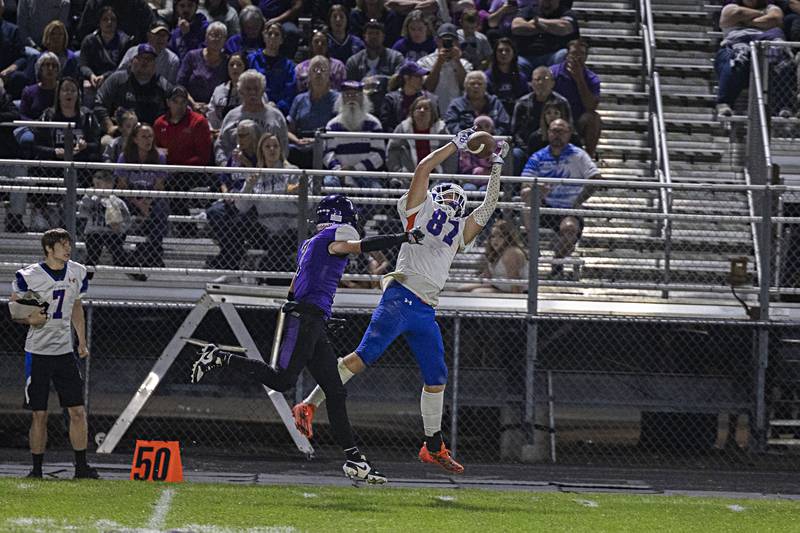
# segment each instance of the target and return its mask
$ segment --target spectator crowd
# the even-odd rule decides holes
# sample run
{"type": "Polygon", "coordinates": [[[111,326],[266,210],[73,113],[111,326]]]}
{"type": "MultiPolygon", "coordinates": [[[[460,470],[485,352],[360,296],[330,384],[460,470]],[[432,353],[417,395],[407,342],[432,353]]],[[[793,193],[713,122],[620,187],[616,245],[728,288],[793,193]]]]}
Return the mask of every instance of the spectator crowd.
{"type": "MultiPolygon", "coordinates": [[[[290,195],[297,191],[297,177],[285,169],[314,167],[314,131],[425,134],[452,134],[469,127],[513,138],[513,173],[548,177],[545,152],[552,136],[558,140],[559,150],[573,155],[590,178],[602,127],[597,109],[600,99],[600,78],[585,66],[589,48],[580,35],[571,0],[350,0],[334,1],[270,0],[16,0],[0,0],[0,118],[76,122],[71,151],[59,130],[17,128],[13,133],[0,130],[0,156],[48,160],[64,159],[66,149],[79,161],[276,169],[273,173],[222,172],[213,178],[203,173],[127,170],[79,176],[82,185],[105,189],[188,191],[195,190],[290,195]]],[[[207,262],[210,268],[240,268],[247,247],[280,247],[287,250],[259,266],[265,270],[292,270],[295,241],[292,203],[220,200],[216,202],[114,195],[81,199],[80,216],[85,219],[89,262],[97,262],[105,245],[118,265],[162,266],[162,241],[168,233],[192,237],[192,224],[168,224],[169,216],[186,216],[200,208],[222,253],[207,262]],[[126,231],[142,236],[132,254],[122,250],[126,231]]],[[[334,172],[323,181],[327,187],[402,187],[408,183],[344,175],[348,171],[408,172],[441,142],[433,140],[394,140],[344,137],[326,139],[321,166],[334,172]]],[[[44,230],[59,223],[59,209],[52,209],[53,196],[14,194],[4,222],[6,231],[44,230]]],[[[506,273],[526,270],[514,230],[506,223],[493,232],[486,271],[506,273]]],[[[461,154],[438,170],[465,175],[461,183],[468,192],[482,188],[490,165],[471,154],[461,154]]],[[[581,222],[573,218],[560,225],[569,232],[560,241],[562,256],[574,243],[581,222]]],[[[493,290],[519,290],[518,286],[500,285],[493,290]]],[[[32,175],[45,175],[46,168],[32,168],[32,175]]],[[[574,191],[560,200],[586,196],[574,191]]]]}

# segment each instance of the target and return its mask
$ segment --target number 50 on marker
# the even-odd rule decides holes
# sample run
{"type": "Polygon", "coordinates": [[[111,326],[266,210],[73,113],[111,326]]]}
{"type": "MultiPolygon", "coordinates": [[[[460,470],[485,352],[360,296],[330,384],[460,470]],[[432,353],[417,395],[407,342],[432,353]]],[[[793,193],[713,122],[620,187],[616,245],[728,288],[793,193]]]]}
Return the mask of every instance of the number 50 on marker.
{"type": "Polygon", "coordinates": [[[175,441],[149,441],[137,440],[130,475],[130,480],[141,480],[175,482],[183,482],[179,443],[175,441]]]}

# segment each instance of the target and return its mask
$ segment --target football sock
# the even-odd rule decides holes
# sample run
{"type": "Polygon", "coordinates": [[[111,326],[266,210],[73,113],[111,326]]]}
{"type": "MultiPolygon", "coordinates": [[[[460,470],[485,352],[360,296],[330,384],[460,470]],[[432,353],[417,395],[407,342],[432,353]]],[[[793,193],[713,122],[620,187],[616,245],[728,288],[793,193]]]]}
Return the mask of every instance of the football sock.
{"type": "MultiPolygon", "coordinates": [[[[318,408],[325,400],[325,395],[320,386],[316,386],[304,401],[303,403],[312,404],[318,408]]],[[[344,358],[340,358],[339,357],[337,367],[342,384],[346,384],[355,374],[348,369],[344,362],[344,358]]]]}
{"type": "Polygon", "coordinates": [[[428,451],[434,453],[440,451],[443,441],[441,430],[432,436],[426,436],[425,443],[426,447],[428,451]]]}
{"type": "Polygon", "coordinates": [[[37,472],[41,472],[42,471],[43,459],[44,455],[43,453],[41,454],[32,454],[33,466],[33,470],[37,472]]]}
{"type": "Polygon", "coordinates": [[[87,467],[86,454],[86,449],[82,450],[74,450],[75,459],[75,463],[76,467],[87,467]]]}
{"type": "Polygon", "coordinates": [[[344,450],[347,460],[357,461],[361,461],[361,457],[362,457],[361,453],[357,447],[352,447],[344,450]]]}
{"type": "MultiPolygon", "coordinates": [[[[421,394],[420,405],[423,422],[424,432],[426,438],[435,436],[441,432],[441,424],[443,409],[444,391],[433,393],[427,391],[423,389],[421,394]]],[[[438,446],[432,450],[438,452],[438,446]]],[[[441,443],[441,435],[437,438],[441,443]]]]}

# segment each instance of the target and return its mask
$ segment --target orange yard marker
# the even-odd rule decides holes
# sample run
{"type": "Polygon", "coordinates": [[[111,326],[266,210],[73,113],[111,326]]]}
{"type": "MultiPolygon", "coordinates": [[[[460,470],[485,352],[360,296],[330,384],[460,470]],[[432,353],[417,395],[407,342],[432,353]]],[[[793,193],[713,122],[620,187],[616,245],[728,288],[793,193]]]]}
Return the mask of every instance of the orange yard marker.
{"type": "Polygon", "coordinates": [[[153,441],[137,440],[130,475],[130,480],[141,480],[175,482],[183,482],[182,464],[180,454],[179,441],[153,441]]]}

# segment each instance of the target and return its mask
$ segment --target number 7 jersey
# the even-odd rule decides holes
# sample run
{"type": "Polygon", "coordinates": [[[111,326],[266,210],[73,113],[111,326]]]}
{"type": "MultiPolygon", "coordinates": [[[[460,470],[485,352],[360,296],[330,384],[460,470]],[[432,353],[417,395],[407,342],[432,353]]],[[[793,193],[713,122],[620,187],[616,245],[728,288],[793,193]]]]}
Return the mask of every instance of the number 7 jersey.
{"type": "Polygon", "coordinates": [[[449,218],[445,212],[434,203],[431,193],[428,192],[423,203],[412,209],[406,210],[407,192],[399,199],[397,207],[401,220],[406,231],[418,226],[424,231],[425,237],[420,245],[405,244],[401,246],[395,271],[386,275],[383,281],[384,288],[391,280],[396,280],[416,294],[426,303],[432,306],[437,305],[439,295],[447,280],[452,262],[457,252],[467,250],[472,244],[467,245],[462,238],[467,218],[449,218]]]}
{"type": "Polygon", "coordinates": [[[12,286],[13,292],[20,298],[28,291],[37,292],[42,301],[48,302],[47,320],[42,327],[29,327],[25,345],[25,352],[41,355],[62,355],[73,351],[71,324],[72,307],[88,289],[87,271],[84,266],[76,262],[68,261],[63,270],[55,271],[49,268],[44,262],[32,264],[17,271],[12,286]]]}

